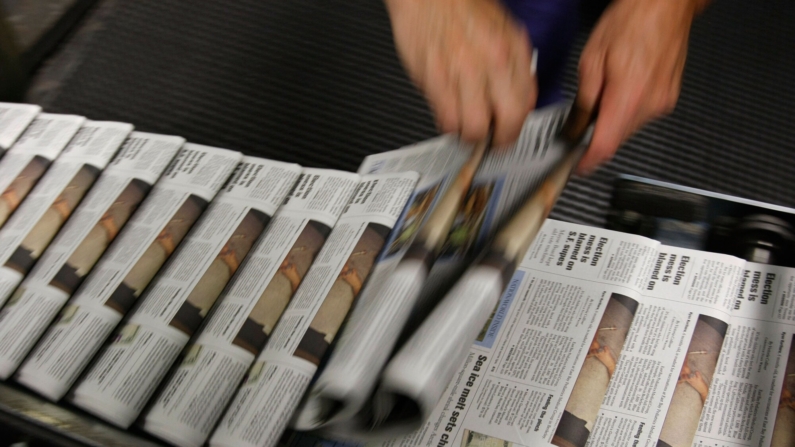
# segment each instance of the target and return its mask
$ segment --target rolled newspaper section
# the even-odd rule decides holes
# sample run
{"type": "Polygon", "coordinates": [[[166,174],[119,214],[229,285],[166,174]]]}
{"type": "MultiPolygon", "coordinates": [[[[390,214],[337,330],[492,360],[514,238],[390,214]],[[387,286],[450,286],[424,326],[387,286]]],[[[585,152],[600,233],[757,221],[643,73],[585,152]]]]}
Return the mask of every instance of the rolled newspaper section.
{"type": "Polygon", "coordinates": [[[36,105],[7,103],[0,103],[0,157],[10,148],[26,128],[41,111],[41,107],[36,105]]]}
{"type": "Polygon", "coordinates": [[[300,172],[298,165],[245,156],[229,183],[215,198],[173,258],[143,295],[138,306],[115,333],[109,346],[105,347],[82,381],[75,388],[71,401],[83,409],[126,429],[135,420],[179,354],[197,330],[219,296],[248,254],[293,186],[300,172]]]}
{"type": "Polygon", "coordinates": [[[47,114],[40,114],[29,126],[12,148],[8,150],[0,161],[0,223],[0,229],[33,188],[49,167],[51,163],[63,150],[85,121],[84,117],[69,115],[47,114]]]}
{"type": "Polygon", "coordinates": [[[364,176],[353,197],[331,234],[272,334],[264,350],[260,353],[210,441],[211,446],[274,446],[288,423],[318,366],[326,354],[347,314],[378,261],[378,256],[412,192],[418,178],[417,173],[405,173],[364,176]]]}
{"type": "Polygon", "coordinates": [[[132,307],[158,271],[166,262],[207,206],[224,184],[242,158],[239,152],[187,143],[183,146],[141,206],[60,314],[20,369],[20,382],[52,400],[58,400],[65,394],[123,317],[132,307]]]}
{"type": "MultiPolygon", "coordinates": [[[[112,122],[88,122],[81,128],[17,211],[0,231],[0,304],[5,303],[68,219],[132,130],[132,125],[112,122]]],[[[7,378],[11,371],[0,371],[0,377],[7,378]]],[[[0,357],[7,353],[0,346],[0,357]]]]}
{"type": "MultiPolygon", "coordinates": [[[[463,361],[473,341],[485,324],[524,254],[527,250],[586,149],[584,144],[570,150],[533,195],[499,232],[481,259],[466,271],[462,277],[407,342],[390,361],[384,370],[381,382],[374,396],[372,428],[374,433],[382,426],[386,432],[417,427],[430,415],[458,367],[463,361]]],[[[559,138],[553,144],[570,146],[569,142],[559,138]]]]}
{"type": "MultiPolygon", "coordinates": [[[[444,293],[472,260],[471,254],[515,211],[566,153],[566,147],[550,144],[563,125],[568,107],[555,107],[529,115],[516,145],[508,150],[488,151],[479,162],[480,154],[474,153],[463,170],[449,169],[445,174],[454,180],[450,193],[437,192],[445,198],[431,205],[430,217],[420,227],[416,241],[405,238],[411,246],[397,265],[380,284],[370,284],[362,293],[329,360],[293,421],[293,427],[300,430],[321,429],[333,436],[339,433],[366,438],[370,428],[369,412],[372,394],[385,364],[399,340],[418,326],[444,293]]],[[[414,161],[416,154],[396,152],[380,155],[378,160],[367,160],[363,167],[378,164],[399,166],[382,158],[403,156],[402,162],[414,161]]],[[[437,168],[430,175],[442,175],[437,168]]]]}
{"type": "Polygon", "coordinates": [[[133,132],[109,166],[104,170],[94,186],[15,292],[9,302],[0,312],[0,371],[10,371],[16,369],[68,300],[91,271],[95,264],[133,214],[184,142],[183,138],[133,132]]]}
{"type": "Polygon", "coordinates": [[[358,175],[344,172],[306,168],[286,202],[277,212],[229,287],[219,299],[217,307],[151,406],[143,420],[143,429],[173,444],[183,447],[198,447],[206,441],[244,377],[246,372],[269,339],[277,322],[302,282],[352,195],[360,179],[358,175]]]}

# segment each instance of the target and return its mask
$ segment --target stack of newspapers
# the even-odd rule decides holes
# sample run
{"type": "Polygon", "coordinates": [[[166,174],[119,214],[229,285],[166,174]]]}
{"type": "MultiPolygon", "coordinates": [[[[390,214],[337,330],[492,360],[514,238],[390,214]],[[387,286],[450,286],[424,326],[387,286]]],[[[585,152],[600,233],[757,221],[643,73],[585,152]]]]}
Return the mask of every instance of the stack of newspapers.
{"type": "Polygon", "coordinates": [[[531,113],[515,146],[495,151],[446,136],[365,158],[357,173],[305,167],[190,143],[179,137],[136,132],[130,124],[87,120],[78,116],[42,113],[36,105],[0,104],[0,379],[14,381],[53,401],[63,400],[121,428],[136,427],[175,446],[311,446],[346,442],[388,446],[731,446],[795,446],[795,270],[747,262],[730,256],[666,246],[647,238],[545,219],[578,157],[556,141],[569,109],[557,106],[531,113]]]}

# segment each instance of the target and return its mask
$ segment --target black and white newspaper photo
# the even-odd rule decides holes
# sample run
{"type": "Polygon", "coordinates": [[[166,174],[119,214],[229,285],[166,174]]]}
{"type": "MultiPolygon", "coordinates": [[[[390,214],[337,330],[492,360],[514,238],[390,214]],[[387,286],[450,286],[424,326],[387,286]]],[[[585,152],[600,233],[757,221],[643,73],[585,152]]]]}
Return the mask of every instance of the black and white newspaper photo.
{"type": "Polygon", "coordinates": [[[25,384],[44,396],[55,401],[63,397],[121,320],[133,306],[159,270],[169,259],[193,225],[230,176],[242,158],[239,152],[187,143],[183,146],[142,204],[78,289],[20,368],[20,377],[31,377],[25,384]]]}
{"type": "MultiPolygon", "coordinates": [[[[69,299],[142,202],[184,142],[183,138],[133,132],[68,221],[0,312],[0,367],[4,372],[16,369],[69,299]]],[[[31,377],[16,377],[22,383],[31,382],[31,377]]]]}
{"type": "Polygon", "coordinates": [[[45,114],[39,114],[25,130],[16,142],[4,155],[0,161],[0,216],[0,229],[41,178],[52,162],[63,150],[85,121],[83,117],[71,115],[45,114]]]}
{"type": "MultiPolygon", "coordinates": [[[[0,231],[0,304],[5,303],[48,246],[116,153],[132,129],[132,124],[88,121],[82,126],[6,224],[0,231]]],[[[8,378],[8,371],[0,373],[0,377],[8,378]]]]}

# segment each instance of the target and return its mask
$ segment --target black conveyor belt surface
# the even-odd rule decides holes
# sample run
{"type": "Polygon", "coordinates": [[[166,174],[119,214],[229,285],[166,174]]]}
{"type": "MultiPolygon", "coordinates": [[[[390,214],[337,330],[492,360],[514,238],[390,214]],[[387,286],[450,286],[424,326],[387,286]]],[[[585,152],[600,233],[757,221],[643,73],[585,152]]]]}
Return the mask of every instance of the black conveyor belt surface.
{"type": "MultiPolygon", "coordinates": [[[[128,121],[141,130],[179,134],[194,142],[231,148],[308,165],[354,170],[363,156],[431,137],[436,132],[429,111],[402,71],[394,52],[387,14],[378,0],[256,0],[220,1],[109,0],[113,3],[77,59],[67,67],[61,83],[41,101],[48,111],[79,113],[91,118],[128,121]]],[[[795,2],[787,0],[719,0],[695,23],[680,103],[673,115],[646,127],[625,145],[613,162],[589,178],[572,181],[552,217],[601,226],[616,173],[629,173],[795,207],[795,131],[795,2]]],[[[576,54],[570,64],[568,84],[570,92],[576,76],[576,54]]]]}

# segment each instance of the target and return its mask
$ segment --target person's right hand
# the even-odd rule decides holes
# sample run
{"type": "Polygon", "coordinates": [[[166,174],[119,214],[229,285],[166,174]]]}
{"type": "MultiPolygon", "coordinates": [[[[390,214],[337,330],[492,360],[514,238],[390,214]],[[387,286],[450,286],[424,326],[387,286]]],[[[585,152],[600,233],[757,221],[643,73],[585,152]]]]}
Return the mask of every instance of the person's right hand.
{"type": "Polygon", "coordinates": [[[458,133],[467,141],[477,141],[487,136],[492,122],[494,127],[493,144],[497,146],[508,144],[516,140],[527,115],[534,106],[537,94],[537,84],[531,70],[531,46],[526,30],[516,23],[507,10],[496,0],[385,0],[390,15],[396,47],[409,76],[423,92],[435,114],[440,131],[458,133]]]}
{"type": "Polygon", "coordinates": [[[647,122],[671,112],[676,104],[681,87],[691,25],[697,13],[705,8],[709,0],[614,0],[602,16],[593,31],[581,55],[579,67],[580,79],[577,99],[580,106],[587,110],[599,110],[590,147],[580,163],[579,173],[587,174],[612,158],[620,145],[647,122]]]}

